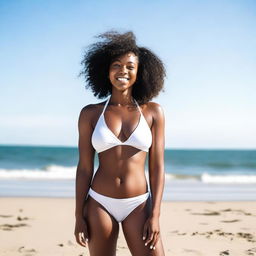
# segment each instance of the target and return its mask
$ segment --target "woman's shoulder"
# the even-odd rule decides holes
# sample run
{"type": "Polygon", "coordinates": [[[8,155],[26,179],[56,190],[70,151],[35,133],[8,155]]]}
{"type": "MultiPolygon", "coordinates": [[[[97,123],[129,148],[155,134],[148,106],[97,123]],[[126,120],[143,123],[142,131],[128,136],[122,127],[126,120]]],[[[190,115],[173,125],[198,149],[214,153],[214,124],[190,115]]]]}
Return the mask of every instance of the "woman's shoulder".
{"type": "Polygon", "coordinates": [[[158,103],[151,101],[146,103],[141,106],[144,113],[145,112],[151,114],[153,116],[159,116],[164,115],[164,112],[162,106],[158,103]]]}
{"type": "Polygon", "coordinates": [[[103,110],[104,105],[106,101],[106,100],[98,103],[90,104],[89,104],[85,106],[81,109],[81,112],[89,114],[90,113],[95,113],[95,111],[98,111],[103,110]]]}
{"type": "Polygon", "coordinates": [[[156,123],[164,121],[164,114],[162,106],[158,103],[151,101],[141,105],[142,112],[148,123],[150,127],[151,127],[153,123],[156,123]]]}
{"type": "Polygon", "coordinates": [[[102,111],[104,106],[105,101],[101,102],[93,104],[89,104],[83,107],[80,112],[80,117],[82,118],[86,118],[86,120],[97,117],[102,111]]]}

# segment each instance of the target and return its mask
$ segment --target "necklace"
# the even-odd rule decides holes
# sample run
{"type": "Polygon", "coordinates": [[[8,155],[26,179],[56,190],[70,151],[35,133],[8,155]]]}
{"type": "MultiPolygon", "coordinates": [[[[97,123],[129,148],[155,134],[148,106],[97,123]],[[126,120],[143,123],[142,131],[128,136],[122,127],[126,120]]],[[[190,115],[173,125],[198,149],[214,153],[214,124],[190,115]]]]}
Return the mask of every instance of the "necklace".
{"type": "Polygon", "coordinates": [[[130,106],[134,106],[135,105],[135,101],[132,97],[132,102],[126,103],[121,104],[123,103],[112,103],[110,102],[111,105],[120,107],[123,106],[121,107],[130,106]]]}

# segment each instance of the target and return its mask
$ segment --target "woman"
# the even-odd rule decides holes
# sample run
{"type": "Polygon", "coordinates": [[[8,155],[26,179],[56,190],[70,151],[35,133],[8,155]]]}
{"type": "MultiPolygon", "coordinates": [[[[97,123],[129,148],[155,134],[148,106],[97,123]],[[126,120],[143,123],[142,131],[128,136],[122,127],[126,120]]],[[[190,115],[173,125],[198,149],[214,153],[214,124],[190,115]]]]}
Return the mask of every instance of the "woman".
{"type": "Polygon", "coordinates": [[[88,105],[81,110],[79,121],[79,160],[76,177],[76,214],[75,234],[77,242],[82,246],[89,246],[90,256],[111,256],[116,255],[116,247],[120,222],[129,248],[133,256],[153,255],[158,256],[163,256],[164,252],[160,234],[159,221],[161,203],[164,184],[164,114],[160,105],[149,101],[159,93],[163,87],[165,73],[164,66],[157,56],[147,49],[136,45],[135,37],[132,32],[121,34],[114,32],[108,32],[99,36],[102,40],[91,45],[82,62],[83,68],[81,74],[85,76],[87,83],[87,87],[91,88],[95,96],[102,98],[108,96],[107,100],[101,103],[88,105]],[[148,158],[150,194],[144,170],[148,151],[148,158]],[[95,152],[98,152],[99,166],[93,177],[95,152]]]}

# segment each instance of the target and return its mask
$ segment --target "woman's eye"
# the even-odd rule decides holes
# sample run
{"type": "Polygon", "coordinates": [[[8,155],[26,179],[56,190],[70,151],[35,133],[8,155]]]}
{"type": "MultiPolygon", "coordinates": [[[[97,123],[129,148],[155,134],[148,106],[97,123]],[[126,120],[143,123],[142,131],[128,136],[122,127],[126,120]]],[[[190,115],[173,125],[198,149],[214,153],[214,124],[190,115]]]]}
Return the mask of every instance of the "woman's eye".
{"type": "Polygon", "coordinates": [[[131,66],[129,67],[128,68],[128,69],[133,70],[135,68],[131,66]]]}
{"type": "Polygon", "coordinates": [[[116,63],[117,64],[113,64],[113,67],[119,67],[120,65],[116,63]]]}

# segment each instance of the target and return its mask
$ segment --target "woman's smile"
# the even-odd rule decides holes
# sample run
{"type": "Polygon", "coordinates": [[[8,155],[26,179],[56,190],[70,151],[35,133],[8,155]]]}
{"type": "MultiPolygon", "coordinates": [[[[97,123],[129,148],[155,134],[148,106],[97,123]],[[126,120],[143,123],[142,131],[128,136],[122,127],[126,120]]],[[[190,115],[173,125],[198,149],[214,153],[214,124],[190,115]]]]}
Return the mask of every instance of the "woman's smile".
{"type": "Polygon", "coordinates": [[[118,82],[119,81],[123,81],[122,82],[124,81],[125,82],[129,80],[129,78],[125,77],[117,77],[118,82]]]}

